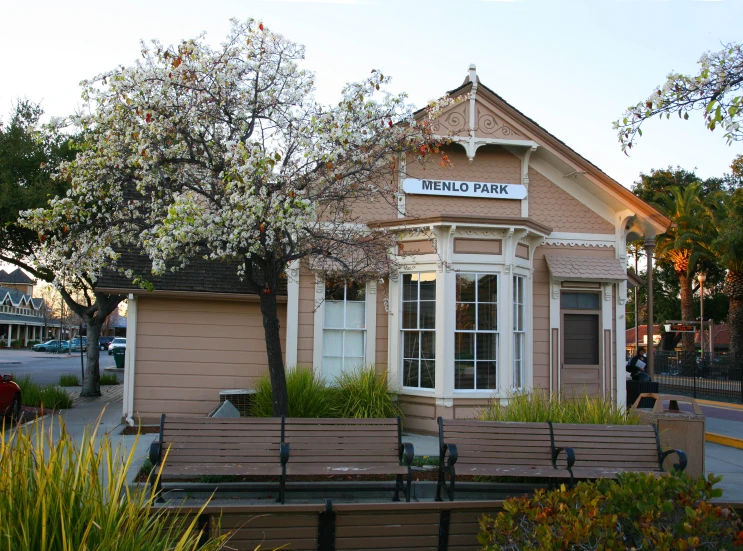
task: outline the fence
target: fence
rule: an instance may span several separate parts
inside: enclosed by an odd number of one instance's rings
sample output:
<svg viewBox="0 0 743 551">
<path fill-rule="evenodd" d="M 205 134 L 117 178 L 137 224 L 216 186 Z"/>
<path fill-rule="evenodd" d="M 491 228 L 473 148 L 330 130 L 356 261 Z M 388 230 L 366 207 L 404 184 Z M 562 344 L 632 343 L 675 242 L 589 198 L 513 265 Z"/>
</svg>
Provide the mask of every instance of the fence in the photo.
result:
<svg viewBox="0 0 743 551">
<path fill-rule="evenodd" d="M 741 383 L 743 379 L 743 362 L 737 362 L 730 356 L 717 356 L 713 358 L 707 356 L 700 358 L 695 352 L 666 351 L 656 350 L 654 354 L 655 370 L 654 381 L 660 383 L 660 392 L 688 395 L 699 397 L 720 398 L 733 401 L 743 401 L 743 391 Z"/>
</svg>

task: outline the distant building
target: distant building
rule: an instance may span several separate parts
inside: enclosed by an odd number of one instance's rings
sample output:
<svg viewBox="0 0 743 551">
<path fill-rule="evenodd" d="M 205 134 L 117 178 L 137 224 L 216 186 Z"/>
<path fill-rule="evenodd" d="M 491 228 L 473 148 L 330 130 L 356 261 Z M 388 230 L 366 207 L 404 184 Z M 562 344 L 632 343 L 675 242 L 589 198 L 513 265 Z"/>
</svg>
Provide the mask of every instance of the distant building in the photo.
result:
<svg viewBox="0 0 743 551">
<path fill-rule="evenodd" d="M 13 341 L 20 341 L 24 347 L 30 341 L 42 340 L 59 331 L 61 325 L 58 319 L 51 319 L 42 298 L 33 298 L 32 294 L 35 281 L 18 268 L 10 272 L 0 269 L 0 339 L 9 347 Z"/>
</svg>

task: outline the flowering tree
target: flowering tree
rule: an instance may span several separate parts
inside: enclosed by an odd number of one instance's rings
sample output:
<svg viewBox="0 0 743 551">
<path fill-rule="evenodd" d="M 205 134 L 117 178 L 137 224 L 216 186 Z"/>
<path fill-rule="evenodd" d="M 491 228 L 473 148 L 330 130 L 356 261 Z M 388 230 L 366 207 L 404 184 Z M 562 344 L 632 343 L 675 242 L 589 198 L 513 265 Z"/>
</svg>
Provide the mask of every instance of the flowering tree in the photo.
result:
<svg viewBox="0 0 743 551">
<path fill-rule="evenodd" d="M 718 52 L 703 54 L 699 61 L 700 70 L 697 75 L 689 76 L 677 73 L 670 73 L 662 86 L 657 88 L 646 100 L 628 108 L 621 119 L 614 123 L 623 151 L 631 149 L 638 136 L 642 135 L 641 125 L 647 120 L 655 116 L 670 118 L 673 113 L 686 120 L 692 111 L 702 111 L 706 126 L 713 131 L 719 126 L 724 130 L 724 135 L 729 143 L 743 139 L 743 130 L 741 126 L 741 116 L 743 109 L 743 45 L 730 43 Z"/>
<path fill-rule="evenodd" d="M 288 403 L 280 339 L 276 294 L 289 263 L 308 258 L 314 268 L 349 278 L 385 276 L 394 267 L 390 252 L 395 244 L 394 236 L 384 231 L 371 231 L 365 223 L 371 208 L 395 209 L 400 155 L 423 157 L 437 153 L 439 143 L 432 135 L 430 122 L 450 100 L 431 103 L 428 117 L 415 116 L 403 97 L 382 91 L 389 79 L 376 71 L 359 83 L 347 85 L 337 106 L 323 106 L 313 98 L 313 75 L 299 66 L 305 50 L 253 20 L 233 21 L 229 36 L 219 48 L 208 46 L 203 35 L 170 48 L 155 41 L 142 45 L 142 59 L 134 67 L 120 67 L 84 83 L 84 95 L 91 109 L 76 121 L 91 139 L 91 147 L 69 166 L 74 185 L 85 197 L 119 201 L 141 228 L 138 245 L 151 257 L 154 274 L 181 268 L 195 257 L 235 263 L 250 290 L 259 295 L 276 416 L 287 412 Z"/>
</svg>

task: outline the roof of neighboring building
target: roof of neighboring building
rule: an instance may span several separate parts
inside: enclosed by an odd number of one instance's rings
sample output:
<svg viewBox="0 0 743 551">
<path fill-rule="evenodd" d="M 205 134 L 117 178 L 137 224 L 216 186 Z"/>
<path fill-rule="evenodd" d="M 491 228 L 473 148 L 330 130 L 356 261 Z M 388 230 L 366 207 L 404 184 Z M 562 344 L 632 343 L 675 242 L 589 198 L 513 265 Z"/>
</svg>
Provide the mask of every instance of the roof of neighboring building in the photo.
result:
<svg viewBox="0 0 743 551">
<path fill-rule="evenodd" d="M 545 258 L 552 276 L 556 280 L 584 280 L 609 282 L 626 280 L 627 276 L 620 260 L 613 258 L 602 258 L 578 256 L 546 254 Z"/>
<path fill-rule="evenodd" d="M 59 320 L 53 319 L 47 319 L 45 323 L 44 317 L 39 317 L 16 314 L 5 313 L 0 312 L 0 323 L 8 323 L 21 324 L 46 326 L 59 326 L 60 324 Z"/>
<path fill-rule="evenodd" d="M 167 272 L 161 276 L 146 275 L 145 279 L 154 285 L 155 292 L 212 293 L 223 294 L 256 295 L 256 290 L 248 288 L 248 283 L 238 275 L 238 263 L 221 262 L 194 258 L 190 263 L 174 272 Z M 144 292 L 141 288 L 122 273 L 107 270 L 99 279 L 96 286 L 100 289 L 113 290 L 123 292 Z M 134 274 L 151 274 L 151 262 L 147 256 L 132 252 L 124 252 L 119 260 L 119 264 L 133 270 Z M 276 294 L 281 297 L 287 295 L 286 280 L 281 278 Z M 254 276 L 258 281 L 262 281 L 259 270 L 255 269 Z"/>
<path fill-rule="evenodd" d="M 28 304 L 32 302 L 32 297 L 16 289 L 9 288 L 0 286 L 0 303 L 4 302 L 7 297 L 9 297 L 13 305 L 17 307 L 24 303 Z"/>
<path fill-rule="evenodd" d="M 641 325 L 637 327 L 638 333 L 638 339 L 641 344 L 645 342 L 647 334 L 647 325 Z M 627 329 L 625 339 L 628 346 L 634 344 L 635 340 L 635 327 Z M 661 332 L 661 326 L 658 324 L 653 324 L 653 334 L 658 336 Z"/>
<path fill-rule="evenodd" d="M 34 285 L 35 281 L 28 276 L 21 269 L 17 268 L 9 273 L 4 270 L 0 270 L 0 284 L 7 283 L 13 284 Z"/>
</svg>

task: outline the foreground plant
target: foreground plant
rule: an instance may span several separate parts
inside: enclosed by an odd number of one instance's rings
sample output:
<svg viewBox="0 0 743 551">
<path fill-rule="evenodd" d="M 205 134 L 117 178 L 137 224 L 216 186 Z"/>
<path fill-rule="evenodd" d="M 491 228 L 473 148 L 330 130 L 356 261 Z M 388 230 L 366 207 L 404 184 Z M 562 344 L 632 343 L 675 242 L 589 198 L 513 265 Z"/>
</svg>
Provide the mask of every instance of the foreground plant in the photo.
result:
<svg viewBox="0 0 743 551">
<path fill-rule="evenodd" d="M 486 515 L 481 518 L 479 539 L 484 551 L 522 551 L 526 550 L 559 551 L 597 550 L 614 551 L 649 549 L 661 551 L 696 549 L 725 550 L 743 550 L 743 524 L 733 509 L 709 503 L 709 499 L 722 496 L 722 490 L 712 488 L 722 478 L 711 475 L 694 479 L 684 473 L 674 473 L 668 476 L 656 477 L 650 474 L 624 473 L 615 481 L 604 479 L 589 483 L 583 482 L 568 490 L 564 486 L 553 491 L 537 490 L 533 495 L 509 499 L 495 518 Z"/>
<path fill-rule="evenodd" d="M 588 395 L 586 392 L 568 397 L 560 395 L 550 397 L 546 391 L 536 389 L 530 393 L 511 393 L 507 399 L 507 405 L 503 406 L 499 402 L 493 401 L 486 407 L 481 409 L 477 415 L 477 419 L 491 421 L 532 422 L 544 422 L 582 424 L 640 424 L 640 419 L 634 412 L 626 410 L 607 397 Z"/>
<path fill-rule="evenodd" d="M 136 446 L 126 455 L 119 446 L 113 449 L 108 434 L 98 440 L 96 427 L 86 432 L 79 445 L 74 443 L 60 419 L 59 436 L 54 438 L 55 427 L 46 425 L 41 421 L 30 427 L 14 429 L 0 441 L 0 549 L 19 551 L 68 551 L 75 550 L 98 551 L 209 551 L 223 548 L 227 535 L 199 544 L 201 535 L 196 527 L 196 517 L 178 516 L 177 512 L 153 508 L 153 498 L 145 485 L 132 489 L 128 484 L 127 476 Z"/>
</svg>

